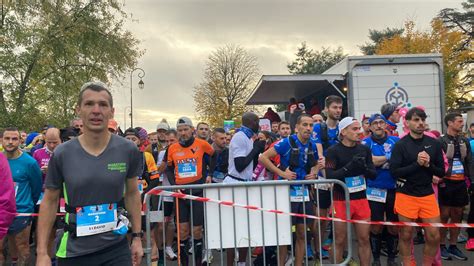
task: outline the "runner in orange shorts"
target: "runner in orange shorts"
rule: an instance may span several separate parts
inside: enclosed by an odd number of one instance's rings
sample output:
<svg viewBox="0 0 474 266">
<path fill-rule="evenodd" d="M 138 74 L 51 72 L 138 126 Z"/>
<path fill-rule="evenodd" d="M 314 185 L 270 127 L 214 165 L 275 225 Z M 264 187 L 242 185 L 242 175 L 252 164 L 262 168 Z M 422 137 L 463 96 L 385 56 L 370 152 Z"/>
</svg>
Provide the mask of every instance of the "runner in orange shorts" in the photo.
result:
<svg viewBox="0 0 474 266">
<path fill-rule="evenodd" d="M 445 175 L 441 143 L 430 137 L 424 136 L 426 113 L 422 110 L 416 107 L 409 110 L 406 117 L 410 133 L 395 144 L 390 161 L 390 170 L 392 174 L 397 180 L 397 190 L 394 208 L 401 222 L 413 222 L 420 218 L 422 222 L 435 223 L 440 223 L 440 213 L 437 201 L 431 184 L 433 176 L 444 177 Z M 425 227 L 425 233 L 426 243 L 424 248 L 423 265 L 431 266 L 439 245 L 440 240 L 439 229 L 435 227 Z M 410 245 L 414 228 L 410 226 L 400 228 L 400 234 L 399 247 L 403 265 L 410 265 L 411 255 Z"/>
</svg>

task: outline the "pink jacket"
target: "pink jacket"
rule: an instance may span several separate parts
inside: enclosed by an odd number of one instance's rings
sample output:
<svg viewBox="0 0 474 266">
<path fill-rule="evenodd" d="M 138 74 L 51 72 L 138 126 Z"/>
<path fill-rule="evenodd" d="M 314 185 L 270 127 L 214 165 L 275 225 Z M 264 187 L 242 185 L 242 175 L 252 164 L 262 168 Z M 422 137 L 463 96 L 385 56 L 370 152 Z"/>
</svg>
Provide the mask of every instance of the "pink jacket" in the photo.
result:
<svg viewBox="0 0 474 266">
<path fill-rule="evenodd" d="M 7 160 L 3 153 L 0 153 L 0 239 L 3 239 L 7 233 L 9 227 L 15 217 L 16 213 L 15 191 L 12 177 L 9 165 Z"/>
</svg>

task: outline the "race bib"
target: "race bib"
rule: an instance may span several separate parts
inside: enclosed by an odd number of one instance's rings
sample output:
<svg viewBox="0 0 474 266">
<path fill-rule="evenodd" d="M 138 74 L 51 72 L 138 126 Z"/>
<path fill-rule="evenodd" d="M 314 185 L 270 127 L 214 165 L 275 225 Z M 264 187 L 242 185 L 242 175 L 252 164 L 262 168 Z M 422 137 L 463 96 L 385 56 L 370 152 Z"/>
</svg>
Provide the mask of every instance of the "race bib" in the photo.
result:
<svg viewBox="0 0 474 266">
<path fill-rule="evenodd" d="M 178 174 L 180 178 L 189 178 L 196 177 L 197 175 L 197 170 L 196 163 L 194 162 L 185 162 L 183 163 L 179 163 L 178 166 Z"/>
<path fill-rule="evenodd" d="M 309 192 L 307 187 L 305 186 L 293 186 L 291 187 L 290 188 L 290 201 L 293 202 L 298 202 L 309 201 Z"/>
<path fill-rule="evenodd" d="M 464 168 L 462 162 L 457 158 L 456 157 L 453 161 L 452 171 L 452 175 L 464 175 Z"/>
<path fill-rule="evenodd" d="M 327 183 L 323 184 L 314 184 L 314 188 L 320 190 L 326 190 L 326 191 L 330 189 L 331 188 L 331 184 L 330 183 Z M 322 176 L 318 176 L 318 180 L 326 180 L 326 178 Z"/>
<path fill-rule="evenodd" d="M 223 173 L 218 171 L 214 171 L 213 176 L 212 175 L 213 179 L 215 179 L 220 180 L 222 183 L 222 179 L 223 181 L 226 175 Z"/>
<path fill-rule="evenodd" d="M 117 225 L 117 204 L 116 203 L 112 204 L 106 204 L 86 206 L 81 208 L 76 208 L 76 223 L 77 225 L 76 234 L 78 237 L 83 236 L 94 235 L 114 230 Z"/>
<path fill-rule="evenodd" d="M 345 182 L 347 186 L 350 193 L 353 193 L 365 190 L 366 189 L 366 185 L 365 180 L 362 176 L 357 176 L 353 177 L 349 177 L 345 178 Z"/>
<path fill-rule="evenodd" d="M 367 187 L 366 194 L 367 192 L 367 198 L 368 200 L 377 202 L 386 203 L 387 194 L 387 190 L 386 189 L 382 189 Z"/>
</svg>

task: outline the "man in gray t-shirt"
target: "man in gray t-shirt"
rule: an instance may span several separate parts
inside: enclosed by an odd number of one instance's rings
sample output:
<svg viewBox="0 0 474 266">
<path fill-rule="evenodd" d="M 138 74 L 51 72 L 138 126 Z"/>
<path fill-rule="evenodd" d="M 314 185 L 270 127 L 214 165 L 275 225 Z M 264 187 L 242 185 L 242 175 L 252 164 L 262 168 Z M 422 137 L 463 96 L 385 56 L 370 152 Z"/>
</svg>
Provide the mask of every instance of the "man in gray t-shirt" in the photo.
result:
<svg viewBox="0 0 474 266">
<path fill-rule="evenodd" d="M 108 121 L 113 117 L 112 96 L 102 83 L 86 83 L 81 90 L 78 101 L 77 112 L 83 121 L 83 134 L 79 137 L 58 146 L 48 165 L 48 172 L 45 183 L 46 188 L 44 198 L 41 205 L 38 226 L 37 265 L 50 265 L 51 261 L 47 254 L 47 243 L 58 204 L 60 193 L 64 194 L 67 214 L 65 218 L 66 226 L 63 234 L 59 236 L 60 240 L 56 254 L 59 265 L 139 265 L 143 254 L 141 243 L 141 204 L 137 176 L 142 173 L 141 155 L 137 148 L 132 142 L 120 137 L 109 133 L 107 129 Z M 121 202 L 125 202 L 132 225 L 132 243 L 130 247 L 125 237 L 126 230 L 118 230 L 117 225 L 120 220 L 120 212 Z"/>
</svg>

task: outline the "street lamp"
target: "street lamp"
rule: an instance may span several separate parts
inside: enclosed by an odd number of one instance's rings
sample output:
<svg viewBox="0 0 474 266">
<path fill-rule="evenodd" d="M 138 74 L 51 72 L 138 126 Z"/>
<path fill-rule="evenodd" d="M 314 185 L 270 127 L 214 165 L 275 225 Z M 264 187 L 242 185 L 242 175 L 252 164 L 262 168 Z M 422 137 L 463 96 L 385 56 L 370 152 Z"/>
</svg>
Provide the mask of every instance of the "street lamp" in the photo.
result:
<svg viewBox="0 0 474 266">
<path fill-rule="evenodd" d="M 124 110 L 124 130 L 125 130 L 127 129 L 126 124 L 126 120 L 127 114 L 130 115 L 130 113 L 127 113 L 127 109 L 130 109 L 130 106 L 126 106 Z"/>
<path fill-rule="evenodd" d="M 133 129 L 133 73 L 138 70 L 137 76 L 141 79 L 140 80 L 138 83 L 139 88 L 142 89 L 144 88 L 144 83 L 142 79 L 145 75 L 145 71 L 141 68 L 134 68 L 130 73 L 130 115 L 131 126 Z"/>
</svg>

